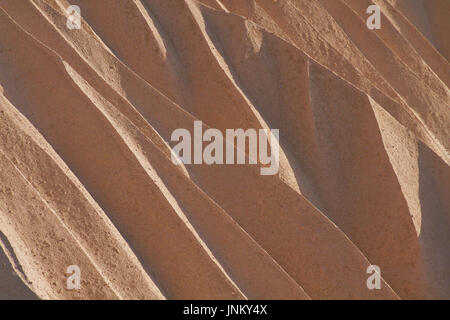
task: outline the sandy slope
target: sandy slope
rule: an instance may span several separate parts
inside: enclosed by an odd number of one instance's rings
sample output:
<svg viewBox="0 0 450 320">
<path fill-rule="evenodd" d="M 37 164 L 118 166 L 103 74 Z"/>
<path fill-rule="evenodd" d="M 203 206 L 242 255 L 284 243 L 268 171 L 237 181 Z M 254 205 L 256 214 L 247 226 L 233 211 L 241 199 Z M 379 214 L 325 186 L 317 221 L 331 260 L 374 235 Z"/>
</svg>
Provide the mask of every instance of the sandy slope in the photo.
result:
<svg viewBox="0 0 450 320">
<path fill-rule="evenodd" d="M 448 24 L 449 1 L 439 0 L 137 0 L 131 1 L 49 0 L 1 0 L 0 13 L 0 298 L 87 299 L 366 299 L 431 298 L 450 299 L 450 80 Z M 174 165 L 171 160 L 171 132 L 179 127 L 192 131 L 194 120 L 202 120 L 206 128 L 280 128 L 280 172 L 275 176 L 260 176 L 259 165 Z M 82 29 L 68 30 L 64 10 L 70 3 L 82 7 Z M 382 29 L 370 31 L 366 26 L 366 8 L 373 3 L 382 8 Z M 78 265 L 82 271 L 81 290 L 66 290 L 67 266 Z M 368 290 L 366 268 L 372 264 L 381 266 L 381 290 Z"/>
</svg>

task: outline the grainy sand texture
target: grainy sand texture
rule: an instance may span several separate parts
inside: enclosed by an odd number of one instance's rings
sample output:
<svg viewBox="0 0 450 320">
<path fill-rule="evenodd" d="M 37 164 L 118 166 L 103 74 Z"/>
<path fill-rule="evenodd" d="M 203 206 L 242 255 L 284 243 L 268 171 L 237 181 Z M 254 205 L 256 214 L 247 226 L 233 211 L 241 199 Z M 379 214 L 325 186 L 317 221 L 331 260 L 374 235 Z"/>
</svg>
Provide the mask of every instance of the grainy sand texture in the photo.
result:
<svg viewBox="0 0 450 320">
<path fill-rule="evenodd" d="M 450 0 L 9 0 L 0 0 L 0 299 L 450 299 Z M 173 163 L 173 131 L 183 128 L 193 133 L 196 120 L 225 134 L 227 129 L 279 129 L 279 171 L 274 175 L 261 175 L 263 164 Z M 367 24 L 369 5 L 380 9 L 381 28 L 370 29 Z M 80 7 L 79 26 L 69 27 L 74 15 L 66 10 L 70 5 Z"/>
</svg>

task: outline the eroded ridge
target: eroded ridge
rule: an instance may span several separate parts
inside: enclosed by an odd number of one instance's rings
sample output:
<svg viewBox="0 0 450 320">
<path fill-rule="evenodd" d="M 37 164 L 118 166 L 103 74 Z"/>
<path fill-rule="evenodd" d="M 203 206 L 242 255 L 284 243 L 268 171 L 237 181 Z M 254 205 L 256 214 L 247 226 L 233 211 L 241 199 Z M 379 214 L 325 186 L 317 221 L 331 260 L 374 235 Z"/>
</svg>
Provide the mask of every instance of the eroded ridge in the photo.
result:
<svg viewBox="0 0 450 320">
<path fill-rule="evenodd" d="M 14 299 L 450 299 L 450 151 L 450 79 L 448 27 L 448 0 L 174 0 L 99 1 L 83 0 L 1 0 L 0 11 L 0 298 Z M 225 137 L 226 129 L 279 130 L 279 136 L 267 146 L 278 153 L 276 173 L 262 176 L 263 163 L 246 161 L 239 163 L 173 163 L 173 132 L 182 128 L 194 136 L 196 122 L 206 131 L 213 128 Z M 368 28 L 366 22 L 370 5 L 380 9 L 380 28 Z M 381 271 L 378 288 L 371 288 L 367 281 L 374 264 Z M 246 145 L 231 150 L 248 161 L 252 155 Z M 192 153 L 204 148 L 193 145 Z M 67 10 L 74 5 L 81 11 Z"/>
</svg>

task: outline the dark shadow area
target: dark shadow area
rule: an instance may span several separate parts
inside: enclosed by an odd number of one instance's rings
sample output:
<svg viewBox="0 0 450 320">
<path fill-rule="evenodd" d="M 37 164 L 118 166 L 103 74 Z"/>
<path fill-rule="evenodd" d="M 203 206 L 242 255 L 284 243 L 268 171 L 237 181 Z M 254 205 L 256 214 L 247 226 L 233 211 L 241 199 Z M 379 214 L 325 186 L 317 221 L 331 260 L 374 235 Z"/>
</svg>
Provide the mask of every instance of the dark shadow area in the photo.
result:
<svg viewBox="0 0 450 320">
<path fill-rule="evenodd" d="M 419 239 L 425 268 L 429 282 L 432 287 L 430 290 L 434 298 L 439 299 L 450 299 L 450 168 L 445 162 L 423 143 L 419 142 L 419 180 L 420 188 L 419 192 L 422 211 L 422 224 Z"/>
<path fill-rule="evenodd" d="M 2 246 L 0 246 L 0 300 L 38 300 L 39 298 L 31 290 L 22 280 L 18 275 L 10 261 Z M 8 240 L 4 234 L 0 230 L 0 241 L 6 249 L 14 261 L 14 263 L 19 270 L 19 272 L 22 272 L 11 246 Z"/>
</svg>

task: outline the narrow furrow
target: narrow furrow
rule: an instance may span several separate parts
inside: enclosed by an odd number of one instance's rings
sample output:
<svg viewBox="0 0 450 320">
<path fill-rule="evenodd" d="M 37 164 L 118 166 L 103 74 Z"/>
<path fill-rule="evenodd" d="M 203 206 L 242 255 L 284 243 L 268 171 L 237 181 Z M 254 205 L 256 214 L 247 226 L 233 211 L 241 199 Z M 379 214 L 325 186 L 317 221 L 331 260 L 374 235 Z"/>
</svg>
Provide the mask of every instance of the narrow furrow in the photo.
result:
<svg viewBox="0 0 450 320">
<path fill-rule="evenodd" d="M 449 215 L 450 163 L 450 80 L 445 10 L 449 8 L 445 0 L 254 0 L 135 0 L 131 1 L 51 0 L 0 0 L 0 235 L 0 261 L 13 276 L 0 273 L 0 286 L 16 284 L 18 290 L 8 294 L 53 299 L 443 299 L 450 297 Z M 244 164 L 173 163 L 173 131 L 185 128 L 196 141 L 195 121 L 202 121 L 201 132 L 217 127 L 223 135 L 223 157 L 231 150 L 243 154 Z M 224 134 L 229 129 L 280 129 L 279 142 L 271 141 L 268 147 L 280 147 L 275 175 L 263 175 L 261 170 L 270 165 L 249 164 L 250 139 L 243 150 Z M 381 7 L 381 30 L 369 30 L 366 25 L 369 5 Z M 66 283 L 70 264 L 81 267 L 81 290 L 69 290 Z M 381 290 L 368 290 L 368 266 L 381 267 Z M 81 28 L 68 28 L 68 5 L 78 5 L 81 10 Z M 190 152 L 203 155 L 208 141 L 202 141 L 200 151 L 195 141 Z"/>
<path fill-rule="evenodd" d="M 8 156 L 16 160 L 15 165 L 32 185 L 52 210 L 71 231 L 98 266 L 104 271 L 106 276 L 123 298 L 163 298 L 163 297 L 119 233 L 76 178 L 31 124 L 2 97 L 0 97 L 2 101 L 1 111 L 3 116 L 1 123 L 3 140 L 0 145 Z M 46 174 L 52 177 L 51 181 L 45 178 Z M 104 248 L 100 252 L 99 247 Z M 91 236 L 96 233 L 96 237 Z"/>
<path fill-rule="evenodd" d="M 0 159 L 2 166 L 0 173 L 2 183 L 1 202 L 1 211 L 9 214 L 0 216 L 0 225 L 7 238 L 12 239 L 22 265 L 25 269 L 28 278 L 38 285 L 33 287 L 41 298 L 63 299 L 87 297 L 91 299 L 116 299 L 121 297 L 114 290 L 109 282 L 67 227 L 45 202 L 20 172 L 10 159 L 0 149 Z M 69 291 L 65 289 L 66 270 L 69 265 L 78 265 L 83 272 L 83 283 L 90 286 L 83 286 L 77 291 Z M 39 249 L 38 254 L 33 251 Z"/>
</svg>

